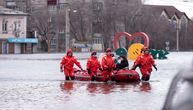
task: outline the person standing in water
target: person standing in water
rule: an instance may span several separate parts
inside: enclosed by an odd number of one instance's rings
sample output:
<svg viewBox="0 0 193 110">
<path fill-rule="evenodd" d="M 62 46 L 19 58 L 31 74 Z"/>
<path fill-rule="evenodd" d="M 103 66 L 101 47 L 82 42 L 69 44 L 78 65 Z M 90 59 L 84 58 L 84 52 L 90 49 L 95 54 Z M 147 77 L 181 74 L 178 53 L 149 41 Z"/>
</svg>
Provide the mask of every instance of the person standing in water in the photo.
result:
<svg viewBox="0 0 193 110">
<path fill-rule="evenodd" d="M 101 64 L 103 71 L 103 76 L 105 77 L 105 81 L 107 81 L 111 78 L 112 81 L 113 79 L 113 72 L 112 74 L 113 70 L 117 67 L 116 66 L 114 62 L 114 60 L 111 54 L 111 50 L 112 49 L 108 48 L 107 47 L 106 54 L 102 59 L 102 66 Z"/>
<path fill-rule="evenodd" d="M 147 47 L 143 47 L 142 50 L 142 52 L 138 57 L 134 63 L 133 68 L 132 66 L 132 70 L 134 70 L 138 67 L 139 67 L 142 75 L 142 80 L 147 81 L 151 78 L 150 77 L 152 70 L 152 65 L 156 70 L 157 72 L 157 66 L 156 68 L 155 62 L 152 56 L 149 52 L 149 49 Z"/>
<path fill-rule="evenodd" d="M 87 60 L 87 70 L 89 75 L 91 76 L 91 80 L 94 81 L 97 74 L 97 71 L 98 69 L 102 71 L 101 67 L 96 55 L 97 55 L 96 51 L 93 51 L 91 54 L 90 58 Z"/>
<path fill-rule="evenodd" d="M 83 70 L 80 64 L 77 60 L 73 55 L 73 53 L 71 49 L 70 49 L 68 50 L 67 51 L 66 56 L 63 57 L 60 63 L 60 69 L 62 73 L 63 71 L 65 75 L 65 79 L 67 80 L 71 80 L 69 79 L 74 80 L 75 79 L 74 72 L 74 68 L 73 67 L 75 63 L 81 70 Z"/>
</svg>

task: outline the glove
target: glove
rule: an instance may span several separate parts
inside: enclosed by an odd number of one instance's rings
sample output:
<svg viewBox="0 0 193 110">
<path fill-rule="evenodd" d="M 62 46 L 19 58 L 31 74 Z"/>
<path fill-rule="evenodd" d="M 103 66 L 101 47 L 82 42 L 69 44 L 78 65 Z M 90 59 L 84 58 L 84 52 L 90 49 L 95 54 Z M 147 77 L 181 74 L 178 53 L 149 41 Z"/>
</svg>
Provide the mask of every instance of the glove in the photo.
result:
<svg viewBox="0 0 193 110">
<path fill-rule="evenodd" d="M 136 66 L 133 66 L 131 70 L 135 70 L 136 68 L 141 66 L 141 64 L 137 64 Z"/>
<path fill-rule="evenodd" d="M 63 72 L 63 69 L 61 65 L 60 70 L 60 72 Z"/>
<path fill-rule="evenodd" d="M 157 72 L 157 68 L 156 65 L 153 65 L 153 66 Z"/>
<path fill-rule="evenodd" d="M 82 69 L 84 68 L 80 67 L 81 70 L 84 70 Z"/>
<path fill-rule="evenodd" d="M 91 73 L 90 69 L 87 69 L 89 76 Z"/>
<path fill-rule="evenodd" d="M 133 70 L 137 69 L 136 68 L 136 66 L 134 66 L 130 69 Z"/>
<path fill-rule="evenodd" d="M 100 71 L 103 71 L 102 68 L 99 68 Z"/>
<path fill-rule="evenodd" d="M 111 68 L 107 68 L 108 71 L 111 71 Z"/>
</svg>

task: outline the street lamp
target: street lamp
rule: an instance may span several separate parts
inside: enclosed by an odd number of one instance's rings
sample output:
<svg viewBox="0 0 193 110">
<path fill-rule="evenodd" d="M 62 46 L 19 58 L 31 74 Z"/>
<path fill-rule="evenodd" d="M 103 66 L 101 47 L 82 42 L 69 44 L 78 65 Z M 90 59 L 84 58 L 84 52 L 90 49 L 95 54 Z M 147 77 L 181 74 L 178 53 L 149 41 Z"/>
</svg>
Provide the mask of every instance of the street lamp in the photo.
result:
<svg viewBox="0 0 193 110">
<path fill-rule="evenodd" d="M 65 48 L 66 52 L 67 52 L 67 51 L 70 47 L 70 13 L 71 9 L 70 11 L 70 5 L 69 0 L 59 0 L 59 4 L 64 4 L 65 6 L 65 44 L 66 50 Z M 75 13 L 78 11 L 76 10 L 71 11 L 74 13 Z"/>
<path fill-rule="evenodd" d="M 66 40 L 65 41 L 66 51 L 67 53 L 67 50 L 71 47 L 69 46 L 70 44 L 69 45 L 70 39 L 70 20 L 69 16 L 70 10 L 68 2 L 66 5 L 65 16 L 65 24 L 66 22 L 65 29 L 65 34 Z"/>
<path fill-rule="evenodd" d="M 71 43 L 70 45 L 70 11 L 71 11 L 69 5 L 70 4 L 67 4 L 65 12 L 65 24 L 66 22 L 65 29 L 66 43 L 65 47 L 66 45 L 66 53 L 67 51 L 70 47 Z M 77 10 L 74 10 L 71 12 L 75 13 L 77 13 Z"/>
</svg>

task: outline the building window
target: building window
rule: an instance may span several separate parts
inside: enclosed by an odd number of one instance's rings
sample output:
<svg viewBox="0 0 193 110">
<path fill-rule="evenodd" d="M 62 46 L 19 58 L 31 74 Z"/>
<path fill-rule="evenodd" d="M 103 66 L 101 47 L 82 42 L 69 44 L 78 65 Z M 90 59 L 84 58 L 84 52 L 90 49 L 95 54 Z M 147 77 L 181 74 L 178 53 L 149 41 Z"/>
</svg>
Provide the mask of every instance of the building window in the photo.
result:
<svg viewBox="0 0 193 110">
<path fill-rule="evenodd" d="M 16 2 L 11 0 L 9 1 L 7 0 L 6 3 L 7 8 L 8 7 L 12 7 L 16 6 Z"/>
<path fill-rule="evenodd" d="M 3 19 L 2 28 L 3 33 L 7 33 L 7 26 L 8 28 L 7 24 L 8 26 L 8 21 L 4 20 Z"/>
<path fill-rule="evenodd" d="M 56 11 L 57 9 L 56 5 L 49 5 L 48 8 L 49 11 Z"/>
<path fill-rule="evenodd" d="M 56 5 L 57 4 L 57 0 L 47 0 L 47 5 Z"/>
<path fill-rule="evenodd" d="M 182 16 L 180 21 L 182 22 L 180 22 L 181 24 L 180 23 L 181 27 L 185 27 L 187 23 L 187 18 L 186 20 L 185 16 Z"/>
<path fill-rule="evenodd" d="M 19 37 L 20 36 L 19 32 L 20 34 L 20 28 L 19 30 L 20 26 L 20 21 L 15 21 L 14 24 L 14 31 L 13 29 L 15 36 L 15 37 Z"/>
<path fill-rule="evenodd" d="M 171 23 L 172 26 L 175 30 L 177 27 L 177 20 L 175 16 L 173 18 L 172 16 Z"/>
<path fill-rule="evenodd" d="M 19 31 L 20 23 L 19 21 L 15 21 L 14 24 L 14 31 L 17 32 Z"/>
<path fill-rule="evenodd" d="M 93 6 L 93 10 L 96 11 L 101 11 L 103 7 L 103 6 L 102 2 L 95 2 Z"/>
</svg>

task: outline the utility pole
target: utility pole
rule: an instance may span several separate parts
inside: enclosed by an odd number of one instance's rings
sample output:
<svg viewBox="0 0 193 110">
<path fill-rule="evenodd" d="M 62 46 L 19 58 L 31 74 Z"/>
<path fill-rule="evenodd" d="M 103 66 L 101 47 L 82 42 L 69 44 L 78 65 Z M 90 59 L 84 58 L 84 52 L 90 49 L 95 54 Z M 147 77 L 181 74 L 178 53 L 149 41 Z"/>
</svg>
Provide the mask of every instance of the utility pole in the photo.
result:
<svg viewBox="0 0 193 110">
<path fill-rule="evenodd" d="M 69 2 L 70 1 L 66 0 L 66 4 L 65 2 L 66 6 L 65 13 L 65 23 L 66 23 L 65 27 L 65 31 L 66 43 L 65 41 L 66 45 L 65 43 L 66 49 L 66 53 L 67 51 L 70 47 L 70 42 L 69 44 L 70 40 L 70 17 L 69 19 L 70 15 L 69 17 L 70 11 Z"/>
<path fill-rule="evenodd" d="M 57 16 L 56 21 L 56 52 L 59 52 L 59 18 L 58 20 L 59 16 L 60 12 L 59 13 L 60 7 L 60 1 L 58 0 L 57 3 L 57 11 L 56 9 L 57 13 L 56 18 Z"/>
<path fill-rule="evenodd" d="M 48 21 L 48 26 L 47 39 L 48 49 L 48 53 L 50 53 L 51 43 L 51 33 L 50 35 L 51 29 L 50 30 L 51 25 L 50 27 L 51 23 L 51 18 L 49 16 Z"/>
<path fill-rule="evenodd" d="M 179 20 L 177 18 L 176 27 L 176 50 L 179 51 L 179 32 L 180 28 L 179 24 Z"/>
</svg>

